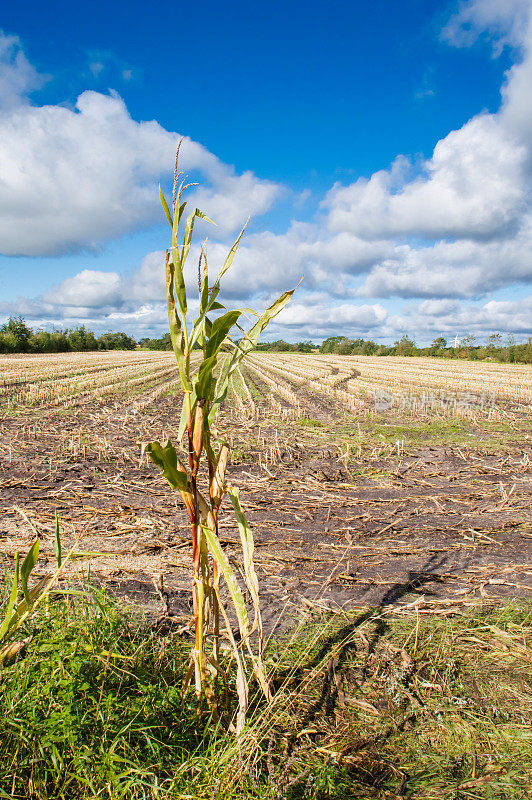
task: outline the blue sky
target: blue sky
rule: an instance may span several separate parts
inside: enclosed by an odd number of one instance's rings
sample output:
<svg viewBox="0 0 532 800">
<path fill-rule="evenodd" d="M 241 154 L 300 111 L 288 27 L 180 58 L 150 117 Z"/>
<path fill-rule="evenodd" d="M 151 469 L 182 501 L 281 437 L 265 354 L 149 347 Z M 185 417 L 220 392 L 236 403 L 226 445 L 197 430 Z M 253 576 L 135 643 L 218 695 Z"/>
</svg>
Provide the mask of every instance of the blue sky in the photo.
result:
<svg viewBox="0 0 532 800">
<path fill-rule="evenodd" d="M 164 331 L 161 252 L 168 243 L 154 191 L 159 180 L 168 186 L 176 140 L 183 134 L 183 165 L 201 185 L 192 196 L 219 224 L 208 232 L 210 261 L 214 267 L 249 213 L 252 219 L 227 288 L 229 303 L 253 302 L 259 307 L 306 274 L 295 298 L 271 331 L 271 337 L 320 339 L 338 333 L 390 341 L 407 332 L 423 343 L 438 335 L 475 334 L 479 340 L 497 330 L 522 338 L 532 332 L 532 302 L 526 287 L 531 275 L 530 152 L 532 133 L 530 0 L 469 0 L 463 3 L 421 0 L 361 2 L 298 2 L 202 4 L 138 3 L 45 4 L 23 1 L 4 6 L 0 20 L 0 257 L 0 319 L 19 312 L 36 328 L 84 323 L 98 331 L 122 329 L 139 336 Z"/>
</svg>

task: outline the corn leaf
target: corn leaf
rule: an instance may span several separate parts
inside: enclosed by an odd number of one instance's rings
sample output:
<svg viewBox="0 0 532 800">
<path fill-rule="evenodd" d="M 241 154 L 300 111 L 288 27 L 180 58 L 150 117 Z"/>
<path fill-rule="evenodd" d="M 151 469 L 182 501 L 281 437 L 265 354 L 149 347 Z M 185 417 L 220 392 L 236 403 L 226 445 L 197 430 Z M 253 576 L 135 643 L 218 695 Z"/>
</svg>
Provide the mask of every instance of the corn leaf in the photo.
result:
<svg viewBox="0 0 532 800">
<path fill-rule="evenodd" d="M 209 298 L 208 275 L 205 275 L 203 279 L 202 284 L 200 296 L 200 312 L 204 312 L 206 310 Z"/>
<path fill-rule="evenodd" d="M 295 289 L 283 293 L 259 318 L 253 327 L 247 332 L 246 339 L 254 346 L 256 346 L 261 333 L 271 321 L 287 304 L 295 291 Z"/>
<path fill-rule="evenodd" d="M 184 267 L 184 265 L 189 253 L 194 226 L 195 218 L 199 218 L 211 224 L 215 224 L 210 218 L 197 208 L 187 217 L 181 257 L 181 262 Z"/>
<path fill-rule="evenodd" d="M 55 530 L 53 546 L 54 555 L 55 555 L 58 567 L 61 567 L 62 556 L 62 552 L 60 536 L 59 521 L 58 516 L 56 510 L 55 517 Z"/>
<path fill-rule="evenodd" d="M 158 441 L 149 443 L 146 447 L 145 451 L 155 464 L 161 469 L 164 476 L 173 489 L 178 489 L 189 493 L 190 487 L 187 474 L 184 468 L 178 461 L 177 454 L 175 449 L 169 440 L 163 448 Z"/>
<path fill-rule="evenodd" d="M 32 637 L 31 636 L 19 642 L 8 644 L 0 648 L 0 666 L 6 665 L 16 660 L 18 656 L 22 653 L 31 641 Z"/>
<path fill-rule="evenodd" d="M 206 347 L 206 356 L 209 357 L 217 354 L 221 346 L 225 340 L 229 332 L 239 318 L 242 312 L 240 309 L 230 311 L 219 317 L 213 322 L 209 338 Z"/>
<path fill-rule="evenodd" d="M 20 572 L 21 583 L 24 597 L 28 605 L 30 604 L 30 600 L 28 586 L 28 579 L 38 559 L 39 553 L 40 540 L 37 538 L 28 552 L 22 564 Z"/>
<path fill-rule="evenodd" d="M 13 610 L 17 600 L 19 580 L 19 554 L 15 553 L 15 569 L 10 597 L 4 613 L 4 618 L 0 627 L 0 643 L 4 640 L 11 626 L 10 624 Z"/>
<path fill-rule="evenodd" d="M 205 359 L 201 364 L 198 372 L 198 376 L 195 385 L 195 389 L 197 398 L 207 400 L 210 394 L 210 390 L 213 379 L 213 371 L 216 365 L 217 355 L 215 354 Z"/>
<path fill-rule="evenodd" d="M 171 213 L 168 204 L 159 184 L 159 194 L 162 206 L 167 219 L 171 227 L 173 228 L 173 221 Z"/>
<path fill-rule="evenodd" d="M 187 312 L 187 298 L 183 272 L 183 266 L 184 262 L 183 253 L 179 254 L 179 247 L 172 247 L 172 259 L 174 266 L 174 276 L 175 294 L 177 298 L 181 312 L 184 316 Z"/>
<path fill-rule="evenodd" d="M 33 608 L 37 600 L 49 584 L 50 579 L 50 575 L 46 575 L 40 579 L 34 587 L 28 592 L 28 600 L 25 598 L 16 606 L 12 614 L 9 625 L 8 636 L 18 629 Z"/>
<path fill-rule="evenodd" d="M 191 414 L 194 414 L 197 397 L 195 388 L 190 383 L 191 390 L 188 394 L 188 401 L 187 399 L 187 395 L 185 395 L 182 406 L 180 421 L 178 432 L 178 441 L 181 442 L 184 433 L 187 427 L 187 403 L 190 403 Z"/>
<path fill-rule="evenodd" d="M 233 570 L 222 548 L 216 533 L 207 526 L 201 525 L 209 548 L 214 558 L 217 562 L 224 576 L 229 592 L 230 593 L 238 620 L 239 628 L 242 639 L 246 638 L 249 632 L 249 626 L 246 607 L 243 595 Z"/>
<path fill-rule="evenodd" d="M 244 233 L 250 219 L 248 219 L 242 229 L 239 235 L 231 248 L 219 273 L 214 285 L 213 289 L 216 289 L 216 293 L 215 296 L 217 296 L 221 279 L 233 263 L 234 258 L 240 241 Z"/>
<path fill-rule="evenodd" d="M 227 635 L 229 639 L 234 657 L 237 665 L 236 684 L 237 693 L 239 701 L 239 707 L 237 713 L 237 722 L 235 732 L 237 735 L 241 733 L 244 727 L 246 714 L 248 706 L 249 689 L 244 667 L 244 664 L 240 649 L 236 643 L 228 617 L 216 586 L 214 588 L 220 610 L 226 626 Z"/>
<path fill-rule="evenodd" d="M 182 386 L 185 391 L 190 391 L 192 387 L 187 377 L 184 352 L 184 343 L 181 322 L 177 313 L 175 302 L 175 264 L 169 260 L 169 256 L 167 253 L 166 260 L 166 289 L 169 326 L 172 345 L 179 369 Z"/>
<path fill-rule="evenodd" d="M 255 623 L 260 628 L 259 585 L 253 559 L 254 551 L 254 538 L 250 527 L 240 506 L 238 490 L 231 486 L 227 486 L 227 493 L 230 499 L 234 509 L 241 540 L 246 584 L 251 597 L 255 613 Z"/>
</svg>

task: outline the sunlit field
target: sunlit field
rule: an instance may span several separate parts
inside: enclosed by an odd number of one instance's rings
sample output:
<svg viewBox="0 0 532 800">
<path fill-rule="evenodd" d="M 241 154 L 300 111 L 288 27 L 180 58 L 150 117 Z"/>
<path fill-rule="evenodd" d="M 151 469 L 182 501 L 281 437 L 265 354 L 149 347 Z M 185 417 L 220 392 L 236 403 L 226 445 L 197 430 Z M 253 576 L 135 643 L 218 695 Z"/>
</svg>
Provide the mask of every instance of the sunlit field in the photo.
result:
<svg viewBox="0 0 532 800">
<path fill-rule="evenodd" d="M 8 357 L 0 359 L 2 554 L 8 575 L 15 551 L 26 553 L 38 533 L 41 555 L 32 577 L 44 577 L 53 565 L 55 517 L 58 513 L 63 553 L 75 548 L 56 586 L 84 591 L 80 598 L 56 594 L 24 628 L 34 638 L 26 653 L 4 668 L 5 694 L 0 751 L 5 777 L 0 787 L 14 796 L 46 798 L 53 782 L 59 797 L 213 797 L 334 797 L 450 797 L 460 784 L 466 797 L 519 797 L 530 782 L 530 593 L 532 589 L 530 507 L 530 411 L 532 372 L 531 367 L 433 359 L 255 353 L 233 376 L 217 434 L 230 445 L 229 472 L 255 536 L 255 565 L 260 583 L 267 666 L 275 693 L 273 704 L 264 709 L 257 694 L 241 747 L 205 719 L 198 729 L 192 706 L 178 704 L 190 640 L 189 519 L 142 450 L 149 439 L 177 440 L 182 395 L 173 353 L 139 351 Z M 233 526 L 222 505 L 219 535 L 230 561 L 239 552 Z M 38 702 L 28 700 L 38 685 L 44 693 Z M 36 744 L 41 735 L 48 737 L 45 751 Z"/>
</svg>

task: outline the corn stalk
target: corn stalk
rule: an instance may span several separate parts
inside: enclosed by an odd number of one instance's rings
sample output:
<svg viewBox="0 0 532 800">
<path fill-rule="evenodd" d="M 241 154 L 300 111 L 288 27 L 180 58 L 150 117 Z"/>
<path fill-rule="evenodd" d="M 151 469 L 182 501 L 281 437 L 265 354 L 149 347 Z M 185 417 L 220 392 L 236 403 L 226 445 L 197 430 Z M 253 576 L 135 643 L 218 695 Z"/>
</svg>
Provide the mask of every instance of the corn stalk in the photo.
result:
<svg viewBox="0 0 532 800">
<path fill-rule="evenodd" d="M 261 315 L 249 309 L 227 310 L 218 300 L 222 278 L 231 266 L 245 226 L 230 250 L 214 282 L 210 284 L 206 254 L 202 248 L 199 261 L 199 314 L 189 329 L 187 290 L 184 277 L 185 265 L 190 250 L 196 218 L 212 222 L 198 207 L 187 216 L 182 239 L 178 236 L 186 204 L 181 197 L 187 187 L 177 171 L 178 149 L 174 179 L 173 201 L 171 208 L 159 186 L 161 203 L 172 232 L 171 247 L 165 252 L 166 296 L 171 339 L 178 366 L 184 398 L 178 435 L 179 443 L 185 436 L 186 464 L 180 459 L 172 443 L 151 442 L 144 450 L 160 469 L 172 488 L 180 492 L 190 520 L 192 544 L 194 640 L 189 671 L 183 690 L 187 690 L 193 676 L 199 709 L 204 696 L 214 715 L 238 733 L 243 729 L 249 688 L 245 668 L 251 669 L 264 695 L 269 699 L 270 692 L 262 662 L 262 637 L 257 578 L 253 562 L 253 537 L 241 509 L 237 491 L 228 486 L 225 476 L 229 450 L 226 444 L 218 445 L 213 430 L 213 423 L 227 393 L 230 381 L 247 354 L 256 347 L 260 334 L 289 301 L 293 291 L 286 291 Z M 234 509 L 242 546 L 243 564 L 242 576 L 252 602 L 254 618 L 251 624 L 242 589 L 220 543 L 218 532 L 218 517 L 226 492 Z M 221 636 L 228 639 L 236 665 L 236 682 L 239 698 L 236 727 L 228 721 L 220 707 L 215 678 L 222 677 L 225 686 L 228 676 L 220 664 L 219 649 Z M 221 600 L 220 582 L 223 575 L 239 630 L 239 637 L 234 635 L 227 610 Z M 239 325 L 240 317 L 247 312 L 257 318 L 247 332 Z M 200 351 L 200 361 L 198 367 L 191 368 L 192 349 Z M 242 336 L 236 345 L 229 338 L 229 332 L 236 327 Z M 206 484 L 204 491 L 200 489 L 200 477 Z"/>
</svg>

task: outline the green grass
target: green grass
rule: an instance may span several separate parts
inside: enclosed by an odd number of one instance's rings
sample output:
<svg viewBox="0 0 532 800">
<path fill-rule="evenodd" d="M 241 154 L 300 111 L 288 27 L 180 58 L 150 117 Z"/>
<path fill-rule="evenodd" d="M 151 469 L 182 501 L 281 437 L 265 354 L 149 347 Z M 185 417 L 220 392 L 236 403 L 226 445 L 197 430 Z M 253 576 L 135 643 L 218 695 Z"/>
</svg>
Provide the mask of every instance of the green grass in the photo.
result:
<svg viewBox="0 0 532 800">
<path fill-rule="evenodd" d="M 295 633 L 270 642 L 267 658 L 276 692 L 271 707 L 256 699 L 252 702 L 248 724 L 239 741 L 212 724 L 208 714 L 197 717 L 193 694 L 182 704 L 180 688 L 189 659 L 190 640 L 176 635 L 159 636 L 144 622 L 120 609 L 114 601 L 93 589 L 82 598 L 57 600 L 38 614 L 23 635 L 34 634 L 26 656 L 0 674 L 0 796 L 40 800 L 63 799 L 209 798 L 302 798 L 411 798 L 415 800 L 520 800 L 532 784 L 532 710 L 531 661 L 532 605 L 514 603 L 502 608 L 481 607 L 453 617 L 380 614 L 376 612 L 306 618 Z M 402 647 L 413 659 L 412 665 L 401 656 Z"/>
<path fill-rule="evenodd" d="M 418 420 L 406 417 L 389 417 L 387 421 L 381 419 L 379 414 L 379 418 L 354 417 L 352 423 L 321 425 L 321 433 L 334 437 L 337 442 L 348 443 L 356 446 L 361 442 L 365 450 L 383 444 L 393 444 L 399 440 L 404 442 L 406 450 L 427 445 L 433 446 L 454 445 L 471 447 L 477 450 L 493 450 L 513 444 L 520 440 L 527 430 L 527 423 L 521 422 L 512 425 L 501 422 L 482 421 L 480 426 L 469 420 L 455 419 L 426 419 Z M 311 421 L 303 425 L 308 428 L 318 427 Z M 360 437 L 357 423 L 360 425 Z"/>
<path fill-rule="evenodd" d="M 325 427 L 325 423 L 311 418 L 306 418 L 302 417 L 297 420 L 297 424 L 303 427 L 312 428 L 321 428 Z"/>
<path fill-rule="evenodd" d="M 532 605 L 514 605 L 501 609 L 480 608 L 449 620 L 438 616 L 424 617 L 418 622 L 410 616 L 337 620 L 331 624 L 325 638 L 321 633 L 326 619 L 316 621 L 295 644 L 300 650 L 313 641 L 307 668 L 334 655 L 347 707 L 340 707 L 336 678 L 324 677 L 323 670 L 308 682 L 285 722 L 295 737 L 302 718 L 312 731 L 309 757 L 318 743 L 340 769 L 336 778 L 350 781 L 333 797 L 364 797 L 403 796 L 421 799 L 481 797 L 490 798 L 525 798 L 532 781 L 532 681 L 531 677 L 532 649 L 523 645 L 532 630 Z M 404 645 L 414 663 L 406 663 L 400 652 Z M 290 669 L 291 652 L 284 666 Z"/>
</svg>

